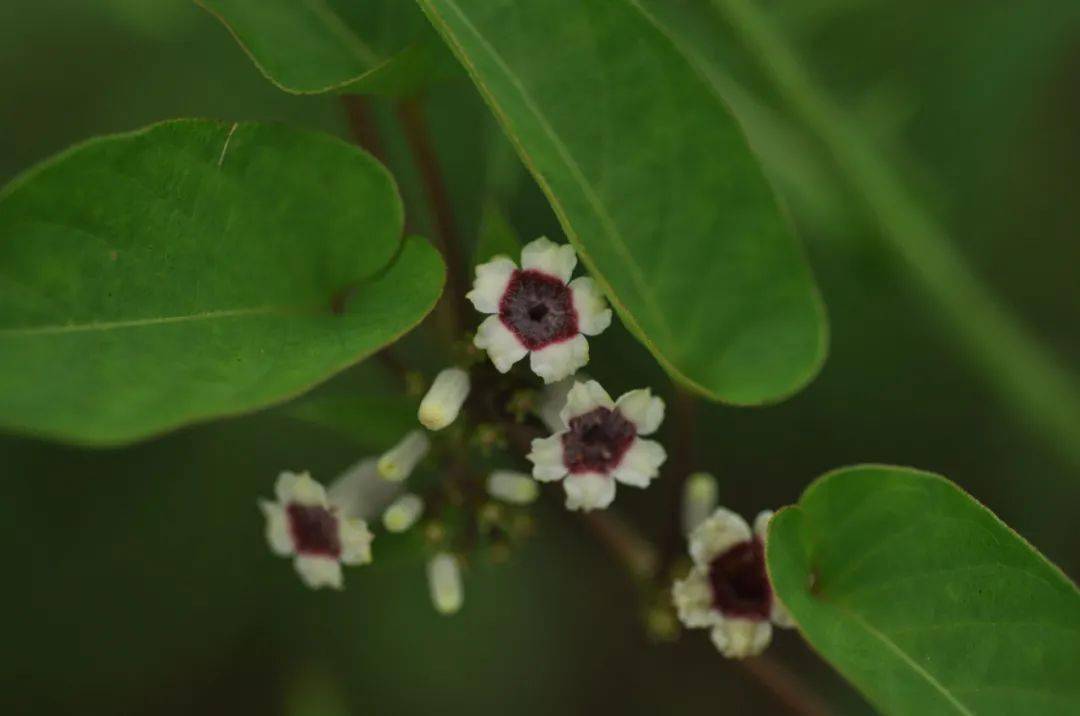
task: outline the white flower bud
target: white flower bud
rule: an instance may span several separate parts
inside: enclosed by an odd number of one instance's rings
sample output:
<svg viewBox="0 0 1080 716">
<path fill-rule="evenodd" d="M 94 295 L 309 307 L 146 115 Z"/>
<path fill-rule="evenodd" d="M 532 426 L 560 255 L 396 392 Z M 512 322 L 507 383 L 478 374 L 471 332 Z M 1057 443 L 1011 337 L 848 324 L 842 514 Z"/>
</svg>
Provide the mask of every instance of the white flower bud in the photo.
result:
<svg viewBox="0 0 1080 716">
<path fill-rule="evenodd" d="M 423 500 L 417 495 L 410 493 L 406 493 L 397 498 L 384 512 L 382 516 L 383 525 L 389 532 L 398 533 L 408 530 L 418 521 L 423 512 L 424 506 Z"/>
<path fill-rule="evenodd" d="M 435 608 L 441 614 L 449 615 L 457 612 L 462 606 L 464 597 L 460 569 L 457 558 L 448 553 L 440 553 L 429 562 L 427 568 L 427 573 L 432 601 Z"/>
<path fill-rule="evenodd" d="M 688 535 L 702 522 L 711 515 L 717 505 L 718 497 L 718 488 L 716 478 L 707 473 L 695 473 L 688 478 L 684 486 L 682 501 L 682 524 L 684 533 Z"/>
<path fill-rule="evenodd" d="M 470 378 L 465 370 L 458 368 L 446 368 L 438 374 L 421 403 L 418 412 L 419 422 L 428 429 L 434 431 L 440 430 L 450 425 L 457 417 L 470 391 Z"/>
<path fill-rule="evenodd" d="M 380 457 L 377 466 L 379 474 L 387 480 L 398 481 L 405 480 L 428 452 L 431 442 L 422 430 L 414 430 L 409 433 L 396 445 Z"/>
<path fill-rule="evenodd" d="M 490 495 L 495 498 L 511 504 L 522 505 L 529 504 L 536 500 L 539 494 L 538 484 L 532 477 L 526 474 L 512 471 L 497 470 L 490 474 L 487 481 L 487 490 Z"/>
</svg>

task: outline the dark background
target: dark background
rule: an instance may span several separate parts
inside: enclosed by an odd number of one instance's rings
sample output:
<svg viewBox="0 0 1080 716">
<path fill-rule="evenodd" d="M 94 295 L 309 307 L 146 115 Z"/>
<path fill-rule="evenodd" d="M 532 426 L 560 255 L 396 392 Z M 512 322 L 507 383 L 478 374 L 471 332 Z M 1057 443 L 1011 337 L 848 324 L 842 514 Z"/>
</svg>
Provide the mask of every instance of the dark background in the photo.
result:
<svg viewBox="0 0 1080 716">
<path fill-rule="evenodd" d="M 704 632 L 687 633 L 678 644 L 652 644 L 640 626 L 640 607 L 628 578 L 581 524 L 549 501 L 538 506 L 538 534 L 505 565 L 477 564 L 467 575 L 465 608 L 454 618 L 439 617 L 429 606 L 421 556 L 401 549 L 369 568 L 348 571 L 344 593 L 311 593 L 265 546 L 255 498 L 268 495 L 279 470 L 307 468 L 324 481 L 358 458 L 388 446 L 380 433 L 341 435 L 275 411 L 203 425 L 127 449 L 90 451 L 0 436 L 0 524 L 7 533 L 0 642 L 0 709 L 5 713 L 159 714 L 254 713 L 324 716 L 347 713 L 628 713 L 783 712 L 770 694 L 711 648 Z M 1070 367 L 1080 358 L 1080 191 L 1080 26 L 1076 2 L 807 0 L 767 4 L 835 100 L 852 112 L 997 296 Z M 780 406 L 754 410 L 701 406 L 695 460 L 720 478 L 722 502 L 746 514 L 794 501 L 810 479 L 831 468 L 867 460 L 910 465 L 947 474 L 1074 576 L 1080 573 L 1080 536 L 1076 529 L 1080 468 L 981 377 L 934 314 L 940 310 L 909 281 L 848 197 L 793 152 L 768 166 L 793 210 L 829 307 L 832 341 L 827 367 L 809 388 Z M 338 98 L 286 96 L 262 78 L 217 21 L 185 0 L 2 0 L 0 15 L 0 181 L 80 139 L 180 116 L 279 120 L 348 136 Z M 430 91 L 427 106 L 463 236 L 476 236 L 481 203 L 495 195 L 504 201 L 521 236 L 562 234 L 531 179 L 490 181 L 489 163 L 505 146 L 468 81 L 451 79 Z M 593 343 L 593 373 L 620 389 L 665 381 L 643 350 L 615 329 Z M 866 713 L 869 708 L 791 633 L 781 633 L 771 653 L 806 677 L 842 713 Z M 391 167 L 403 187 L 414 229 L 430 228 L 388 104 L 375 103 Z M 647 492 L 622 490 L 616 506 L 652 537 L 663 533 L 664 482 Z M 368 368 L 330 384 L 344 390 Z"/>
</svg>

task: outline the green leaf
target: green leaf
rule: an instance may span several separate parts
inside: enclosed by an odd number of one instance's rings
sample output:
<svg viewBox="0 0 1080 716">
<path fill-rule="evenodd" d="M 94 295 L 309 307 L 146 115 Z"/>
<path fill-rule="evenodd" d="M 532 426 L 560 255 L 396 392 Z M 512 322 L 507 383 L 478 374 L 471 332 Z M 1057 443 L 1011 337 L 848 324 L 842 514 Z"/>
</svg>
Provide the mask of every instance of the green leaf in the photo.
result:
<svg viewBox="0 0 1080 716">
<path fill-rule="evenodd" d="M 626 324 L 677 381 L 710 398 L 738 404 L 753 404 L 780 399 L 802 387 L 820 368 L 826 348 L 824 311 L 803 253 L 739 127 L 716 92 L 680 48 L 634 0 L 553 0 L 547 3 L 493 3 L 486 0 L 420 0 L 423 8 L 470 74 L 551 202 L 564 230 Z"/>
<path fill-rule="evenodd" d="M 298 421 L 323 428 L 342 436 L 369 454 L 379 454 L 389 449 L 409 431 L 417 427 L 418 399 L 406 397 L 403 393 L 400 379 L 383 370 L 377 361 L 369 361 L 352 369 L 280 408 L 281 414 Z"/>
<path fill-rule="evenodd" d="M 860 465 L 823 476 L 806 490 L 798 505 L 778 512 L 770 527 L 766 559 L 776 591 L 811 644 L 862 691 L 875 706 L 887 714 L 1074 714 L 1080 712 L 1080 593 L 1071 581 L 991 512 L 944 478 L 913 469 Z"/>
<path fill-rule="evenodd" d="M 281 89 L 294 94 L 343 93 L 407 93 L 417 88 L 443 65 L 435 43 L 416 38 L 424 28 L 422 18 L 412 4 L 398 0 L 375 2 L 346 2 L 342 0 L 195 0 L 199 4 L 222 22 L 266 78 Z"/>
<path fill-rule="evenodd" d="M 272 125 L 177 121 L 122 135 L 92 140 L 38 166 L 0 192 L 0 425 L 74 442 L 100 444 L 127 442 L 195 421 L 253 410 L 299 393 L 402 336 L 425 316 L 440 295 L 444 271 L 439 255 L 420 238 L 400 243 L 402 208 L 392 177 L 363 151 L 331 137 Z"/>
<path fill-rule="evenodd" d="M 474 265 L 487 262 L 497 255 L 505 255 L 517 260 L 522 246 L 520 239 L 502 210 L 494 202 L 488 201 L 483 206 L 476 247 L 473 259 Z"/>
</svg>

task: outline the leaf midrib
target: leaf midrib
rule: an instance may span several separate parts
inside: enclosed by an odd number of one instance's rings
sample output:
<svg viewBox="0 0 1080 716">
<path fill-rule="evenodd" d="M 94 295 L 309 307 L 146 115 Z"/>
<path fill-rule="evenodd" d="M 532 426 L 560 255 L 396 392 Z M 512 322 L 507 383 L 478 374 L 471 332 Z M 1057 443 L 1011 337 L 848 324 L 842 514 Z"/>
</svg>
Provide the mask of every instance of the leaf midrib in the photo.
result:
<svg viewBox="0 0 1080 716">
<path fill-rule="evenodd" d="M 0 329 L 0 337 L 11 337 L 45 335 L 56 335 L 114 330 L 228 318 L 277 314 L 283 315 L 301 310 L 298 306 L 273 305 L 214 310 L 197 313 L 108 321 L 98 321 L 86 323 L 59 324 Z"/>
</svg>

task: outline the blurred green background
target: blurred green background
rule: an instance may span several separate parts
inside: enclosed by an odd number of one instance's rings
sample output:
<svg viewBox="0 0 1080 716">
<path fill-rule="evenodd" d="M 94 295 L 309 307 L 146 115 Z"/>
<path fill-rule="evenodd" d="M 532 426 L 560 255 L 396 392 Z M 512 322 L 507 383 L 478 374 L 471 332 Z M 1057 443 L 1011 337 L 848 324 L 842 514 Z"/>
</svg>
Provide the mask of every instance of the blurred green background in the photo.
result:
<svg viewBox="0 0 1080 716">
<path fill-rule="evenodd" d="M 784 712 L 775 698 L 711 648 L 703 631 L 685 634 L 679 644 L 652 644 L 640 627 L 640 608 L 629 580 L 577 520 L 549 501 L 538 506 L 538 535 L 506 565 L 476 564 L 466 576 L 466 608 L 454 618 L 439 617 L 429 606 L 421 556 L 375 544 L 376 565 L 348 572 L 344 593 L 308 593 L 288 565 L 267 551 L 255 499 L 268 494 L 279 470 L 308 468 L 325 481 L 358 458 L 389 446 L 386 429 L 343 435 L 275 411 L 198 426 L 127 450 L 89 451 L 0 436 L 0 522 L 7 534 L 0 706 L 4 714 L 275 714 L 325 716 L 350 713 L 469 714 Z M 1080 359 L 1080 192 L 1080 4 L 1074 2 L 802 0 L 763 4 L 834 99 L 850 111 L 992 289 L 1069 367 Z M 831 356 L 811 387 L 778 407 L 754 410 L 701 406 L 695 462 L 719 476 L 722 502 L 746 514 L 794 501 L 808 480 L 835 466 L 870 461 L 910 465 L 947 474 L 1073 575 L 1080 573 L 1080 534 L 1075 528 L 1080 469 L 987 385 L 889 254 L 852 201 L 746 63 L 734 35 L 726 53 L 742 102 L 733 103 L 753 137 L 773 137 L 777 143 L 758 147 L 807 245 L 831 315 Z M 261 77 L 218 22 L 186 0 L 2 0 L 0 18 L 0 181 L 80 139 L 180 116 L 280 120 L 348 136 L 338 98 L 285 96 Z M 532 180 L 496 166 L 508 150 L 470 84 L 461 78 L 438 85 L 425 99 L 463 236 L 475 237 L 484 201 L 502 201 L 522 237 L 562 234 Z M 616 329 L 594 342 L 592 372 L 616 391 L 665 380 L 645 351 Z M 791 633 L 781 633 L 772 647 L 777 658 L 806 675 L 840 713 L 867 713 L 870 709 Z M 389 104 L 376 102 L 389 164 L 403 187 L 413 228 L 430 228 Z M 652 536 L 662 536 L 668 495 L 663 480 L 647 492 L 623 490 L 616 505 Z M 372 380 L 369 367 L 341 377 L 324 390 L 341 393 Z M 439 360 L 421 355 L 416 365 L 431 370 Z M 405 347 L 421 354 L 422 335 Z"/>
</svg>

